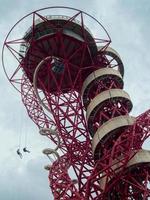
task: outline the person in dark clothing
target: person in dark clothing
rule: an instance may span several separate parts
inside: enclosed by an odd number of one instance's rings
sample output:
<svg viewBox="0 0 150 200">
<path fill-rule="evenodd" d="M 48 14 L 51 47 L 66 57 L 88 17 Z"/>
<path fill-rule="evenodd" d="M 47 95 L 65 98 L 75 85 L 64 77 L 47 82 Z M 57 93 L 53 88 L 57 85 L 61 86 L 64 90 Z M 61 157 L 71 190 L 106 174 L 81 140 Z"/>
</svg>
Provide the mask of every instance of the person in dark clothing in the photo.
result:
<svg viewBox="0 0 150 200">
<path fill-rule="evenodd" d="M 20 149 L 17 149 L 16 153 L 17 151 L 17 153 L 20 157 L 22 160 L 22 156 L 23 158 L 21 151 L 20 153 Z"/>
<path fill-rule="evenodd" d="M 25 152 L 30 153 L 30 151 L 26 149 L 28 148 L 24 147 L 23 150 Z"/>
</svg>

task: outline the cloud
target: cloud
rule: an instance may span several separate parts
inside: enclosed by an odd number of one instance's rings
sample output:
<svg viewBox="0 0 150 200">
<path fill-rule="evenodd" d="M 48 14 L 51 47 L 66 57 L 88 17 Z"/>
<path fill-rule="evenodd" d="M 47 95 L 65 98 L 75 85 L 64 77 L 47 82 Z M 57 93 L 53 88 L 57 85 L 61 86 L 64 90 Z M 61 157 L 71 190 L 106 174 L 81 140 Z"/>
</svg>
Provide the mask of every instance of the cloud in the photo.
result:
<svg viewBox="0 0 150 200">
<path fill-rule="evenodd" d="M 10 168 L 7 168 L 7 173 L 4 169 L 2 174 L 1 177 L 1 183 L 3 183 L 0 188 L 0 195 L 3 200 L 24 200 L 29 199 L 43 200 L 52 199 L 52 194 L 51 196 L 50 191 L 48 183 L 48 173 L 41 167 L 43 163 L 41 162 L 42 158 L 40 156 L 29 161 L 23 165 L 18 160 L 17 166 L 14 166 Z"/>
</svg>

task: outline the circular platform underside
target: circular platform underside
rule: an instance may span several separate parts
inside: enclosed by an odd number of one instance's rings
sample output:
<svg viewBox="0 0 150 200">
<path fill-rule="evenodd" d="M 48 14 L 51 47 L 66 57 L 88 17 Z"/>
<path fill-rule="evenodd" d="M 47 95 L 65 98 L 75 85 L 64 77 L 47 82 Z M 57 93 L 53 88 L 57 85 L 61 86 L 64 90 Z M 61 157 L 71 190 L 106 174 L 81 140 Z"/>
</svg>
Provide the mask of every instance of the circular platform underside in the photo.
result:
<svg viewBox="0 0 150 200">
<path fill-rule="evenodd" d="M 61 19 L 58 18 L 45 21 L 35 25 L 34 30 L 28 31 L 24 37 L 24 39 L 28 45 L 26 51 L 22 60 L 22 65 L 24 70 L 31 82 L 33 82 L 33 78 L 34 72 L 38 64 L 47 57 L 51 57 L 51 61 L 45 62 L 39 71 L 38 76 L 37 87 L 41 89 L 50 93 L 59 92 L 57 91 L 61 89 L 62 92 L 67 92 L 71 89 L 75 89 L 77 91 L 81 91 L 82 84 L 85 79 L 90 73 L 96 69 L 107 66 L 104 58 L 98 66 L 94 65 L 94 60 L 96 60 L 97 52 L 97 46 L 95 41 L 93 37 L 86 27 L 82 27 L 81 25 L 77 24 L 74 20 L 69 22 L 63 18 Z M 55 59 L 59 60 L 63 68 L 60 70 L 58 65 L 52 64 L 54 58 Z"/>
</svg>

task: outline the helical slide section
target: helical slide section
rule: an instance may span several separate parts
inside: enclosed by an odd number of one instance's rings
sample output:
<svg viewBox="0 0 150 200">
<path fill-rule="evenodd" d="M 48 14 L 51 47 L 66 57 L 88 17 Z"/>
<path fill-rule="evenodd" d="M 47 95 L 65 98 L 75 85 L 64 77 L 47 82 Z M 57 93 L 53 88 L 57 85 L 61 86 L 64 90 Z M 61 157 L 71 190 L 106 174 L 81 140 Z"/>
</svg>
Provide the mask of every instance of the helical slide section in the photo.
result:
<svg viewBox="0 0 150 200">
<path fill-rule="evenodd" d="M 45 62 L 50 62 L 52 60 L 52 56 L 49 56 L 45 58 L 40 62 L 39 63 L 36 68 L 34 72 L 33 81 L 33 85 L 35 93 L 36 96 L 41 106 L 43 106 L 50 114 L 51 111 L 49 107 L 43 102 L 38 92 L 37 82 L 38 80 L 38 73 L 40 69 L 41 67 L 42 69 L 43 64 L 47 63 Z"/>
<path fill-rule="evenodd" d="M 55 130 L 48 128 L 44 128 L 40 129 L 39 133 L 43 136 L 47 136 L 52 135 L 56 137 L 57 139 L 57 143 L 56 147 L 52 149 L 53 148 L 46 148 L 43 150 L 43 154 L 45 154 L 50 160 L 51 161 L 50 155 L 53 155 L 57 158 L 55 159 L 59 159 L 59 155 L 57 151 L 59 149 L 60 143 L 60 138 L 59 138 L 57 130 Z M 50 170 L 51 166 L 50 165 L 46 165 L 44 168 L 47 170 Z"/>
<path fill-rule="evenodd" d="M 71 165 L 69 159 L 68 155 L 66 154 L 60 156 L 58 152 L 58 150 L 62 148 L 60 147 L 61 143 L 60 137 L 57 128 L 42 128 L 38 131 L 42 136 L 46 136 L 49 138 L 54 138 L 55 144 L 55 148 L 46 148 L 42 150 L 43 154 L 47 156 L 52 164 L 45 165 L 44 168 L 49 171 L 49 175 L 50 185 L 52 192 L 55 197 L 55 199 L 63 200 L 72 198 L 73 195 L 75 200 L 76 199 L 82 199 L 80 196 L 76 187 L 76 180 L 72 180 L 69 175 L 68 171 Z M 51 61 L 52 58 L 48 56 L 43 60 L 39 63 L 35 70 L 34 74 L 33 83 L 35 93 L 38 100 L 41 106 L 46 109 L 50 114 L 52 112 L 51 111 L 49 107 L 42 100 L 38 92 L 37 82 L 38 80 L 38 73 L 40 69 L 45 62 Z M 55 157 L 54 158 L 53 160 L 51 156 Z"/>
<path fill-rule="evenodd" d="M 88 129 L 92 139 L 92 150 L 95 162 L 101 160 L 105 155 L 105 150 L 111 150 L 114 143 L 125 130 L 134 125 L 135 121 L 136 121 L 134 117 L 130 116 L 129 114 L 132 109 L 132 102 L 128 93 L 123 90 L 123 64 L 119 55 L 116 51 L 111 48 L 107 48 L 105 52 L 107 57 L 107 55 L 111 56 L 120 67 L 121 70 L 117 70 L 108 65 L 107 67 L 99 69 L 91 73 L 84 81 L 81 93 L 82 97 L 83 104 L 86 110 L 86 117 Z M 129 176 L 130 172 L 136 170 L 140 170 L 142 166 L 146 163 L 150 166 L 150 152 L 145 150 L 141 149 L 130 159 L 126 167 L 126 175 Z M 100 180 L 101 189 L 105 189 L 106 179 L 105 177 Z M 114 197 L 119 198 L 113 195 L 117 190 L 112 190 L 108 199 L 114 199 Z M 112 168 L 113 170 L 117 170 L 120 166 L 118 164 L 114 164 Z M 109 178 L 108 182 L 111 182 L 111 179 Z M 119 184 L 123 184 L 121 180 Z"/>
</svg>

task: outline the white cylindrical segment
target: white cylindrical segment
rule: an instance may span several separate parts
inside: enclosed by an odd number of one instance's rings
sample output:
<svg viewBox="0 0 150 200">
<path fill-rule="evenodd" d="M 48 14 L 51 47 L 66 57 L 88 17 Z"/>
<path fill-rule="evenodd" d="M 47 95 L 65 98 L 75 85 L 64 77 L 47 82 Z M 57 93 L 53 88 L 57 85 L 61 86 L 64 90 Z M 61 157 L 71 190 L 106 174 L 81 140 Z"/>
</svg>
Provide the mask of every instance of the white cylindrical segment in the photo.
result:
<svg viewBox="0 0 150 200">
<path fill-rule="evenodd" d="M 101 126 L 94 135 L 93 139 L 92 140 L 92 151 L 94 155 L 97 146 L 101 140 L 115 130 L 122 127 L 133 125 L 135 121 L 135 118 L 128 115 L 124 115 L 126 116 L 121 116 L 113 118 L 108 121 Z M 112 134 L 114 134 L 113 132 Z"/>
</svg>

